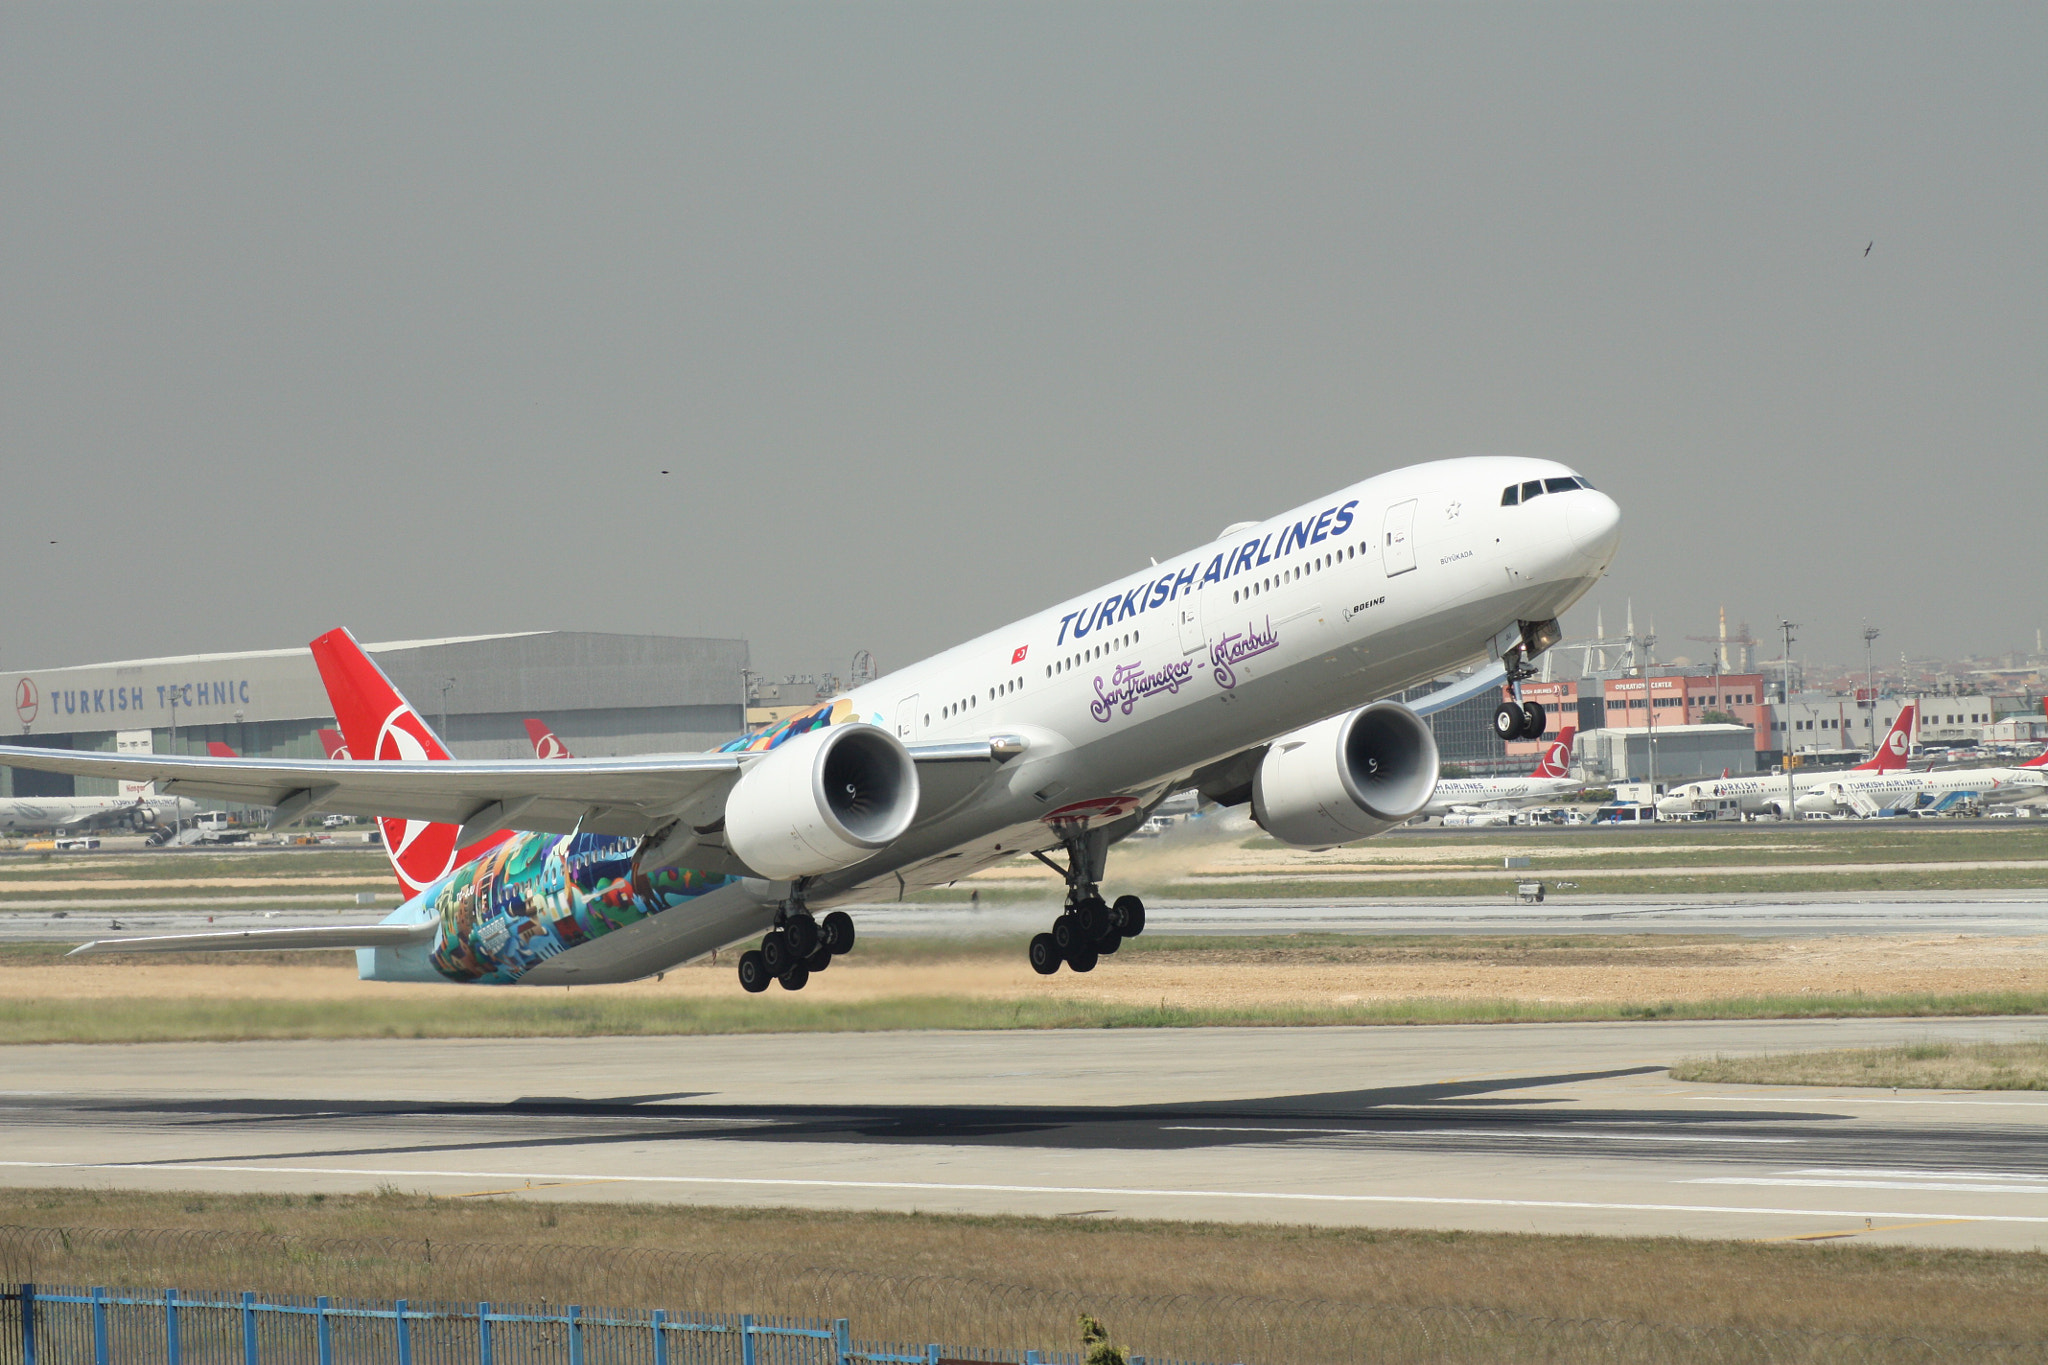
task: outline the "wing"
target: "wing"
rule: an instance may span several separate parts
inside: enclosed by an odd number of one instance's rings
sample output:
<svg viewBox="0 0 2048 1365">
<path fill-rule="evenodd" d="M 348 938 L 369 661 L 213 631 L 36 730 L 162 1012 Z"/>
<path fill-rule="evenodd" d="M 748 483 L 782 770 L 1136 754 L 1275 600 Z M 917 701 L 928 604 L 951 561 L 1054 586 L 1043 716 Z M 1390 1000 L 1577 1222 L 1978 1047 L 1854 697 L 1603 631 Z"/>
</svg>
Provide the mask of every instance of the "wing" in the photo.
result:
<svg viewBox="0 0 2048 1365">
<path fill-rule="evenodd" d="M 91 941 L 71 951 L 70 956 L 120 953 L 400 947 L 429 942 L 441 927 L 438 918 L 416 923 L 305 927 L 150 936 Z"/>
<path fill-rule="evenodd" d="M 276 807 L 282 820 L 312 810 L 460 824 L 463 844 L 504 828 L 562 833 L 573 831 L 634 836 L 652 833 L 682 818 L 698 828 L 715 825 L 722 817 L 725 796 L 744 767 L 767 754 L 695 753 L 614 758 L 487 761 L 265 760 L 109 754 L 0 745 L 0 765 L 78 775 L 155 782 L 165 794 Z M 934 790 L 921 804 L 921 817 L 955 805 L 941 793 L 978 788 L 995 761 L 1021 751 L 1022 742 L 1001 736 L 978 741 L 907 746 L 923 780 L 930 773 Z"/>
</svg>

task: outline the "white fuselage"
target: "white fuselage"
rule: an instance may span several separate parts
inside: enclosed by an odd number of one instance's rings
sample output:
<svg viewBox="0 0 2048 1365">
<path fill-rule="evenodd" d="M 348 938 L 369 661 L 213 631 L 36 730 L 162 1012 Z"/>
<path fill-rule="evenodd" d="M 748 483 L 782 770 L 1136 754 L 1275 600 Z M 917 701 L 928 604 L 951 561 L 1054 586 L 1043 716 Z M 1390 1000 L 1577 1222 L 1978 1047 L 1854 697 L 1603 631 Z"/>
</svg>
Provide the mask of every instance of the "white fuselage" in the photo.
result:
<svg viewBox="0 0 2048 1365">
<path fill-rule="evenodd" d="M 1437 785 L 1433 798 L 1423 813 L 1427 815 L 1441 815 L 1466 808 L 1487 807 L 1518 807 L 1561 798 L 1582 791 L 1586 783 L 1579 779 L 1524 776 L 1516 778 L 1481 779 L 1442 779 Z"/>
<path fill-rule="evenodd" d="M 192 802 L 168 796 L 123 796 L 0 798 L 0 831 L 56 831 L 106 827 L 122 824 L 145 826 L 179 815 L 188 817 L 198 808 Z"/>
<path fill-rule="evenodd" d="M 1505 484 L 1571 474 L 1553 461 L 1483 456 L 1419 465 L 1376 476 L 1029 616 L 858 688 L 847 699 L 856 715 L 916 744 L 1016 735 L 1024 752 L 961 791 L 928 782 L 914 828 L 871 859 L 806 885 L 812 907 L 948 883 L 990 863 L 1057 844 L 1046 819 L 1083 801 L 1124 798 L 1141 807 L 1182 786 L 1196 769 L 1480 659 L 1504 627 L 1556 618 L 1601 577 L 1618 545 L 1619 508 L 1589 487 L 1501 506 Z M 636 979 L 766 929 L 786 888 L 742 879 L 691 902 L 552 957 L 522 978 L 535 986 Z"/>
<path fill-rule="evenodd" d="M 1839 777 L 1810 789 L 1796 802 L 1799 811 L 1819 813 L 1850 812 L 1868 815 L 1882 809 L 1910 809 L 1922 798 L 1967 793 L 1986 803 L 1997 804 L 2021 801 L 2048 793 L 2048 769 L 2016 767 L 1990 767 L 1939 771 L 1914 771 Z"/>
<path fill-rule="evenodd" d="M 1668 815 L 1686 814 L 1694 811 L 1719 809 L 1722 802 L 1735 800 L 1740 811 L 1789 813 L 1799 799 L 1811 790 L 1832 781 L 1862 775 L 1837 770 L 1832 772 L 1802 773 L 1795 769 L 1789 773 L 1701 780 L 1670 789 L 1657 803 L 1658 811 Z"/>
</svg>

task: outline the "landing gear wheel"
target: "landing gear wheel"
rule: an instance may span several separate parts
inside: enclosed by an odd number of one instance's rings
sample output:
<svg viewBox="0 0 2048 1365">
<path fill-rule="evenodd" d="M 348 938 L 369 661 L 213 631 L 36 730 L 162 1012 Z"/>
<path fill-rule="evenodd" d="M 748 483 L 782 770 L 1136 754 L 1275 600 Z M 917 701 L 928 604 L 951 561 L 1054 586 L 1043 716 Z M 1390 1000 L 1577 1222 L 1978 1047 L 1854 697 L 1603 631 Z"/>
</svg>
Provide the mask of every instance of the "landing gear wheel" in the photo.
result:
<svg viewBox="0 0 2048 1365">
<path fill-rule="evenodd" d="M 853 919 L 846 912 L 834 910 L 825 916 L 820 926 L 823 946 L 833 955 L 842 955 L 852 950 L 855 940 L 855 927 Z"/>
<path fill-rule="evenodd" d="M 1049 936 L 1062 955 L 1070 953 L 1081 944 L 1083 937 L 1080 917 L 1072 912 L 1060 916 L 1056 919 Z"/>
<path fill-rule="evenodd" d="M 821 946 L 805 959 L 801 965 L 807 971 L 811 973 L 821 972 L 827 969 L 832 962 L 833 954 L 827 949 Z"/>
<path fill-rule="evenodd" d="M 770 975 L 779 978 L 797 963 L 797 959 L 784 932 L 779 929 L 769 932 L 764 938 L 759 952 Z"/>
<path fill-rule="evenodd" d="M 1122 944 L 1123 940 L 1122 936 L 1113 931 L 1097 941 L 1094 947 L 1096 952 L 1103 956 L 1114 954 Z"/>
<path fill-rule="evenodd" d="M 1079 949 L 1069 953 L 1066 960 L 1071 969 L 1079 974 L 1092 971 L 1098 963 L 1098 954 L 1093 948 Z"/>
<path fill-rule="evenodd" d="M 765 992 L 775 976 L 769 969 L 760 950 L 748 950 L 739 957 L 738 973 L 741 986 L 748 994 Z"/>
<path fill-rule="evenodd" d="M 807 968 L 798 963 L 778 978 L 784 989 L 791 991 L 800 991 L 807 984 L 810 974 Z"/>
<path fill-rule="evenodd" d="M 1547 717 L 1545 709 L 1541 704 L 1533 701 L 1527 701 L 1522 704 L 1521 709 L 1523 720 L 1522 738 L 1530 740 L 1541 739 L 1547 724 Z"/>
<path fill-rule="evenodd" d="M 1497 738 L 1503 741 L 1510 741 L 1520 738 L 1526 719 L 1522 708 L 1513 702 L 1504 702 L 1493 712 L 1492 727 Z"/>
<path fill-rule="evenodd" d="M 1078 919 L 1083 940 L 1092 943 L 1099 940 L 1111 931 L 1112 925 L 1110 910 L 1100 897 L 1091 896 L 1078 903 L 1073 912 Z"/>
<path fill-rule="evenodd" d="M 1039 933 L 1030 940 L 1028 954 L 1032 969 L 1042 975 L 1052 975 L 1057 973 L 1062 962 L 1062 954 L 1051 933 Z"/>
<path fill-rule="evenodd" d="M 1145 906 L 1141 899 L 1133 895 L 1118 897 L 1112 908 L 1112 919 L 1115 932 L 1123 938 L 1135 937 L 1142 933 L 1145 925 Z"/>
<path fill-rule="evenodd" d="M 807 914 L 791 915 L 781 927 L 788 941 L 792 959 L 799 961 L 810 957 L 817 948 L 820 940 L 820 929 L 817 921 Z"/>
</svg>

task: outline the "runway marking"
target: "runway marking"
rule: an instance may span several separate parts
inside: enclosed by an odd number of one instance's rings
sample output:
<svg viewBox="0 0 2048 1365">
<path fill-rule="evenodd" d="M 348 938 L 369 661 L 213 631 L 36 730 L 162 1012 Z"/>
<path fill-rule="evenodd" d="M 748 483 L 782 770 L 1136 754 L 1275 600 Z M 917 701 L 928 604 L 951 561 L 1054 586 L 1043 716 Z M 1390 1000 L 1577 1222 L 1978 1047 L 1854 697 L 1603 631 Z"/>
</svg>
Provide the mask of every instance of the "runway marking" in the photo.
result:
<svg viewBox="0 0 2048 1365">
<path fill-rule="evenodd" d="M 1401 1136 L 1470 1136 L 1539 1139 L 1543 1138 L 1568 1137 L 1615 1141 L 1665 1142 L 1670 1143 L 1706 1142 L 1753 1144 L 1799 1144 L 1809 1140 L 1800 1138 L 1717 1135 L 1679 1135 L 1591 1132 L 1567 1129 L 1536 1132 L 1495 1130 L 1420 1129 L 1407 1132 L 1383 1129 L 1286 1127 L 1167 1125 L 1161 1131 L 1218 1132 L 1341 1135 L 1380 1135 L 1390 1133 Z"/>
<path fill-rule="evenodd" d="M 1939 1219 L 1871 1226 L 1867 1218 L 1865 1228 L 1828 1232 L 1800 1234 L 1784 1237 L 1756 1239 L 1763 1243 L 1830 1240 L 1872 1233 L 1921 1227 L 1950 1225 L 1974 1221 L 1970 1219 Z"/>
<path fill-rule="evenodd" d="M 1802 1168 L 1784 1171 L 1778 1174 L 1797 1176 L 1835 1176 L 1859 1178 L 1879 1178 L 1958 1180 L 2016 1180 L 2048 1182 L 2048 1174 L 2022 1172 L 1871 1168 L 1824 1168 Z"/>
<path fill-rule="evenodd" d="M 1853 1210 L 1489 1198 L 1266 1191 L 1067 1186 L 793 1178 L 626 1175 L 570 1177 L 592 1183 L 905 1191 L 928 1193 L 989 1193 L 1371 1204 L 1747 1215 L 1797 1217 L 1921 1219 L 1930 1217 L 1961 1222 L 2048 1224 L 2048 1216 L 1931 1211 Z M 0 1161 L 0 1168 L 77 1170 L 117 1173 L 134 1171 L 195 1172 L 278 1175 L 313 1174 L 387 1178 L 503 1180 L 560 1179 L 560 1172 L 538 1174 L 500 1171 L 319 1167 L 214 1163 L 91 1163 L 40 1161 Z"/>
<path fill-rule="evenodd" d="M 2009 1101 L 1881 1098 L 1875 1096 L 1831 1094 L 1798 1096 L 1694 1095 L 1696 1099 L 1707 1102 L 1750 1104 L 1759 1103 L 1814 1104 L 1828 1101 L 1899 1105 L 1937 1105 L 1963 1107 L 2035 1107 L 2048 1109 L 2048 1101 L 2013 1100 Z"/>
<path fill-rule="evenodd" d="M 1919 1181 L 1725 1176 L 1689 1179 L 1680 1183 L 1756 1187 L 1784 1187 L 1907 1190 L 1958 1192 L 2048 1194 L 2048 1187 L 2006 1184 L 1976 1184 L 1948 1181 Z"/>
</svg>

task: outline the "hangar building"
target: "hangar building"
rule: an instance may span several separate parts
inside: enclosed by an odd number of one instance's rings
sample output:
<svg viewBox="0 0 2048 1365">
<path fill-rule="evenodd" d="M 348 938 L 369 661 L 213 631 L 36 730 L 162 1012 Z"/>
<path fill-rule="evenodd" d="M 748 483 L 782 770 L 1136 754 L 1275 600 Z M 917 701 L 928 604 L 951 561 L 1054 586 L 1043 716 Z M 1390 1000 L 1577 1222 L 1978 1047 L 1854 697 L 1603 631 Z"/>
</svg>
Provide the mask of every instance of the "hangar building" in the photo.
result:
<svg viewBox="0 0 2048 1365">
<path fill-rule="evenodd" d="M 459 757 L 486 758 L 532 757 L 524 719 L 543 718 L 576 755 L 596 757 L 705 749 L 741 733 L 749 649 L 745 640 L 546 631 L 365 645 L 367 651 Z M 12 709 L 0 711 L 0 732 L 6 743 L 86 750 L 205 754 L 209 741 L 221 741 L 246 756 L 320 758 L 317 730 L 335 722 L 310 651 L 303 648 L 187 656 L 0 673 Z M 0 768 L 0 796 L 112 794 L 112 781 Z"/>
</svg>

